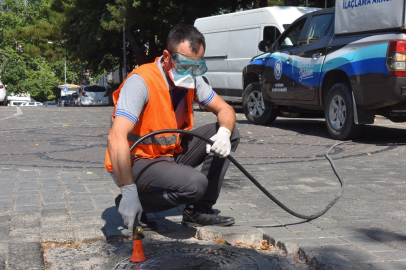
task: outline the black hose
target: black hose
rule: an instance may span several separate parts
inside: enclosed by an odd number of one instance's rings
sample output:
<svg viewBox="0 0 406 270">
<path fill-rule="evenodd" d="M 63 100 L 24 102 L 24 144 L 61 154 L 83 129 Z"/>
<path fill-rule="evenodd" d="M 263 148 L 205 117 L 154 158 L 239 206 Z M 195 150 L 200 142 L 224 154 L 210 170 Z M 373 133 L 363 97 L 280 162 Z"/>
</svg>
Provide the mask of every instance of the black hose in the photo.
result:
<svg viewBox="0 0 406 270">
<path fill-rule="evenodd" d="M 272 195 L 248 172 L 230 155 L 227 158 L 243 173 L 266 195 L 274 202 L 283 209 L 287 212 L 299 218 L 307 220 L 311 220 L 319 217 L 327 212 L 339 199 L 342 195 L 344 190 L 344 182 L 341 177 L 338 173 L 331 158 L 328 155 L 331 150 L 338 145 L 349 142 L 350 141 L 345 141 L 334 144 L 327 152 L 325 156 L 328 160 L 330 162 L 331 166 L 341 185 L 341 189 L 334 199 L 321 211 L 315 214 L 311 215 L 304 215 L 297 213 L 293 211 L 288 208 Z M 144 140 L 148 138 L 158 134 L 169 133 L 178 133 L 191 135 L 199 138 L 205 141 L 211 145 L 215 142 L 199 134 L 189 131 L 174 129 L 168 129 L 164 130 L 156 131 L 143 136 L 134 143 L 130 148 L 131 153 L 135 147 Z"/>
</svg>

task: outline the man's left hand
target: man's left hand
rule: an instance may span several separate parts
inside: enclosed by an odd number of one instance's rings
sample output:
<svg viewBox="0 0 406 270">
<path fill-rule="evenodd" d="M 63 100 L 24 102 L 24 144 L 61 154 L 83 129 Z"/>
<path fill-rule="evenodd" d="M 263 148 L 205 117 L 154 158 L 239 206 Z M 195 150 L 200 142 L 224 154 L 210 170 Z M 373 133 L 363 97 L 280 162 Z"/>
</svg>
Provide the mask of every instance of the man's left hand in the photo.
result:
<svg viewBox="0 0 406 270">
<path fill-rule="evenodd" d="M 220 127 L 215 135 L 210 138 L 210 140 L 214 141 L 213 145 L 211 147 L 208 143 L 206 146 L 206 151 L 208 154 L 211 150 L 212 151 L 220 155 L 221 158 L 225 158 L 230 154 L 231 150 L 231 145 L 230 141 L 231 133 L 228 129 L 224 127 Z"/>
</svg>

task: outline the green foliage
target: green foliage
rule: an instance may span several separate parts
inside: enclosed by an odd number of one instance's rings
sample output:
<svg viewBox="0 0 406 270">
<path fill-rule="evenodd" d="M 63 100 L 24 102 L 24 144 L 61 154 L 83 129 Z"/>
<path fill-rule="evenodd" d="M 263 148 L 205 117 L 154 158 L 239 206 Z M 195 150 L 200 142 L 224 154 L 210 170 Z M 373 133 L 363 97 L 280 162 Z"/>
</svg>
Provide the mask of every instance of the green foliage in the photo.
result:
<svg viewBox="0 0 406 270">
<path fill-rule="evenodd" d="M 152 61 L 157 56 L 161 55 L 166 46 L 166 40 L 169 30 L 178 23 L 192 24 L 198 18 L 219 14 L 260 7 L 266 5 L 266 0 L 228 0 L 216 1 L 196 0 L 192 1 L 176 0 L 151 0 L 147 1 L 137 0 L 0 0 L 0 75 L 3 82 L 8 85 L 8 91 L 16 93 L 27 92 L 34 98 L 40 100 L 53 99 L 61 93 L 56 86 L 65 82 L 65 56 L 67 62 L 66 83 L 80 84 L 81 61 L 83 65 L 83 70 L 89 70 L 94 79 L 123 66 L 123 26 L 125 30 L 127 56 L 127 72 L 131 71 L 135 66 Z M 285 0 L 268 0 L 268 5 L 283 5 Z M 111 89 L 117 86 L 111 85 Z"/>
<path fill-rule="evenodd" d="M 59 95 L 57 88 L 58 83 L 64 81 L 64 64 L 63 66 L 65 48 L 63 42 L 63 37 L 60 26 L 63 22 L 65 18 L 64 14 L 58 12 L 50 9 L 53 0 L 5 0 L 0 2 L 0 34 L 0 75 L 4 84 L 8 84 L 8 92 L 17 94 L 25 92 L 29 93 L 31 97 L 40 101 L 51 99 L 55 99 L 56 95 Z M 68 76 L 68 83 L 80 82 L 77 75 L 79 73 L 77 61 L 72 61 L 68 56 L 68 62 L 67 73 L 71 76 Z"/>
</svg>

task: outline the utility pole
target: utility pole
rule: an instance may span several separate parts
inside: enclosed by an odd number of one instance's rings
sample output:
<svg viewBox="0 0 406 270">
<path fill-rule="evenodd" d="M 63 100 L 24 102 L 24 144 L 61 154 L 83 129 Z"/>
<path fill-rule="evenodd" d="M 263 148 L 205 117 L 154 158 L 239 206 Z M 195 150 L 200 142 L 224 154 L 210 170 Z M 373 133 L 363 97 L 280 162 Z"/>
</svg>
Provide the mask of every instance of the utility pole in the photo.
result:
<svg viewBox="0 0 406 270">
<path fill-rule="evenodd" d="M 65 50 L 65 58 L 64 65 L 65 69 L 64 67 L 65 73 L 64 71 L 65 75 L 64 78 L 65 76 L 65 88 L 66 86 L 66 48 Z"/>
</svg>

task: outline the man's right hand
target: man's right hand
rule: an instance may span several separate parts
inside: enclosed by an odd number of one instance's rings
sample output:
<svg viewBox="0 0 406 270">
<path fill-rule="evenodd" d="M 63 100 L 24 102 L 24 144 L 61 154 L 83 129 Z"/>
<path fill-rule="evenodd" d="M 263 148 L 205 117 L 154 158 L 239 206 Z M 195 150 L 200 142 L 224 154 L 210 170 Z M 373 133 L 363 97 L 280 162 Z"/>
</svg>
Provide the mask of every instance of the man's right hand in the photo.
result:
<svg viewBox="0 0 406 270">
<path fill-rule="evenodd" d="M 120 202 L 118 210 L 124 220 L 124 224 L 127 225 L 128 229 L 132 234 L 133 230 L 134 222 L 135 218 L 137 218 L 139 223 L 143 211 L 138 195 L 137 187 L 134 183 L 130 185 L 122 186 L 121 188 L 122 198 Z"/>
</svg>

